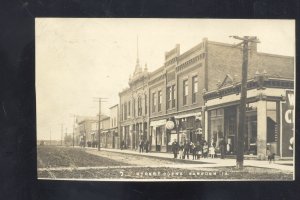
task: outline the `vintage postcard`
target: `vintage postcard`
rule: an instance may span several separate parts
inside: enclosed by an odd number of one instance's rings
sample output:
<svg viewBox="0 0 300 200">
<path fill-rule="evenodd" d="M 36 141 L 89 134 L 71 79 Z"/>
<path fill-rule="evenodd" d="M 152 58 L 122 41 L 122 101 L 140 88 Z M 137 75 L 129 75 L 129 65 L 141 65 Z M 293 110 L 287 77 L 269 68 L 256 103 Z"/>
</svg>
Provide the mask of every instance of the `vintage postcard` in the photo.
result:
<svg viewBox="0 0 300 200">
<path fill-rule="evenodd" d="M 35 18 L 36 68 L 37 142 L 37 169 L 38 179 L 100 181 L 229 181 L 233 180 L 248 181 L 294 181 L 295 119 L 295 20 L 185 19 L 148 19 L 60 18 Z"/>
</svg>

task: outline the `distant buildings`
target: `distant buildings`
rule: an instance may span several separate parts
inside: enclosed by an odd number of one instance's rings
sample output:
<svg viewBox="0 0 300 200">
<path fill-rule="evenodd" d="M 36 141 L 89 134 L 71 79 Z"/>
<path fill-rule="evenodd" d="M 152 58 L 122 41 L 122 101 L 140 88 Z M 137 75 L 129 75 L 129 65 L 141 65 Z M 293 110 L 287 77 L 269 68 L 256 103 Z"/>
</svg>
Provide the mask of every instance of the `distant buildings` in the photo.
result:
<svg viewBox="0 0 300 200">
<path fill-rule="evenodd" d="M 77 126 L 79 130 L 78 135 L 79 133 L 79 145 L 89 147 L 97 147 L 98 143 L 98 129 L 99 119 L 97 116 L 93 117 L 91 117 L 77 116 L 76 120 Z M 109 117 L 105 115 L 101 115 L 101 120 L 108 118 Z"/>
</svg>

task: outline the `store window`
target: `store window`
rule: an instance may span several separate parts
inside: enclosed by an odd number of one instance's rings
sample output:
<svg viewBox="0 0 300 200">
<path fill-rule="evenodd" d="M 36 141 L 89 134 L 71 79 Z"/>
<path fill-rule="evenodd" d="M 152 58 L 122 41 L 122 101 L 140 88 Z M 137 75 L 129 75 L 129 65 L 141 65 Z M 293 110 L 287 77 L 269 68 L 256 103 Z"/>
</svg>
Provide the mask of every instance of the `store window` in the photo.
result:
<svg viewBox="0 0 300 200">
<path fill-rule="evenodd" d="M 277 106 L 276 102 L 274 102 L 268 101 L 267 104 L 267 143 L 273 143 L 277 142 L 278 131 L 277 128 Z"/>
<path fill-rule="evenodd" d="M 224 110 L 222 109 L 214 109 L 216 110 L 212 110 L 209 112 L 210 120 L 210 130 L 208 140 L 210 141 L 207 141 L 209 146 L 213 145 L 217 147 L 218 147 L 220 139 L 220 138 L 224 138 Z"/>
</svg>

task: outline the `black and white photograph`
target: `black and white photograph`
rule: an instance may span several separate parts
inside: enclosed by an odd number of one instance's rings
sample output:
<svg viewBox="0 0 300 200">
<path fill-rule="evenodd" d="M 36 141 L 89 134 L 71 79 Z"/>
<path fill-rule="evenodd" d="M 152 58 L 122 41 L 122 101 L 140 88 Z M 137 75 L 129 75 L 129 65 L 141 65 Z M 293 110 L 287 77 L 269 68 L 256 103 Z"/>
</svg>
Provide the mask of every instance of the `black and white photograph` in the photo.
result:
<svg viewBox="0 0 300 200">
<path fill-rule="evenodd" d="M 118 18 L 35 18 L 35 64 L 37 175 L 39 180 L 126 181 L 156 182 L 163 181 L 293 181 L 295 177 L 295 43 L 295 20 L 255 19 L 216 19 Z"/>
</svg>

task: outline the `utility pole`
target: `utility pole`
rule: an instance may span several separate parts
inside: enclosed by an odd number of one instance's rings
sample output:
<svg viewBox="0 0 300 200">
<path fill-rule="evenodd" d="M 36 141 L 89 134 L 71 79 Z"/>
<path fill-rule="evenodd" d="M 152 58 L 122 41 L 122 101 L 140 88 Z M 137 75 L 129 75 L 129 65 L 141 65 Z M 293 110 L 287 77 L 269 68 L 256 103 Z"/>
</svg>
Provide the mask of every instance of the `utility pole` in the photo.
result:
<svg viewBox="0 0 300 200">
<path fill-rule="evenodd" d="M 51 127 L 50 129 L 50 146 L 51 144 Z"/>
<path fill-rule="evenodd" d="M 100 140 L 101 142 L 100 137 L 101 131 L 100 127 L 101 113 L 101 103 L 103 102 L 107 102 L 102 100 L 106 99 L 108 98 L 97 97 L 97 98 L 94 99 L 99 103 L 99 112 L 98 127 L 98 151 L 100 151 Z"/>
<path fill-rule="evenodd" d="M 63 141 L 62 143 L 63 140 L 63 124 L 61 124 L 61 147 L 63 144 L 62 145 Z"/>
<path fill-rule="evenodd" d="M 239 120 L 237 136 L 237 149 L 236 164 L 236 168 L 239 169 L 243 169 L 244 153 L 244 136 L 246 129 L 246 110 L 247 90 L 247 81 L 248 63 L 248 59 L 249 43 L 259 43 L 259 40 L 254 36 L 246 36 L 242 37 L 236 36 L 230 36 L 235 39 L 243 41 L 238 44 L 234 46 L 242 46 L 243 55 L 242 68 L 242 73 L 241 92 L 240 103 L 239 116 Z"/>
<path fill-rule="evenodd" d="M 74 137 L 75 129 L 75 125 L 76 115 L 75 114 L 71 114 L 71 117 L 74 117 L 73 126 L 73 139 L 72 137 L 73 143 L 73 149 L 74 147 Z"/>
</svg>

